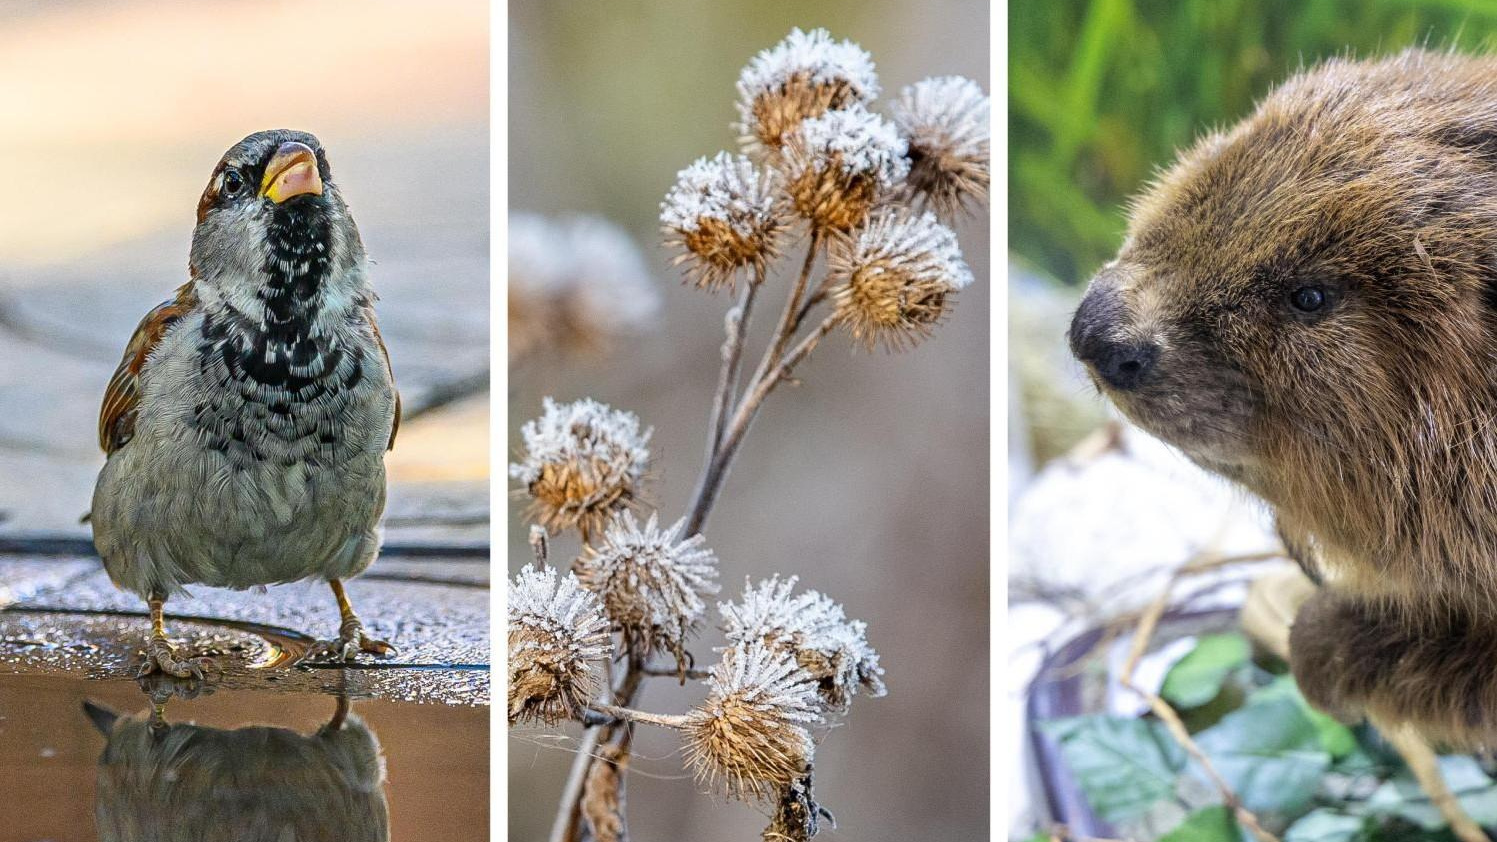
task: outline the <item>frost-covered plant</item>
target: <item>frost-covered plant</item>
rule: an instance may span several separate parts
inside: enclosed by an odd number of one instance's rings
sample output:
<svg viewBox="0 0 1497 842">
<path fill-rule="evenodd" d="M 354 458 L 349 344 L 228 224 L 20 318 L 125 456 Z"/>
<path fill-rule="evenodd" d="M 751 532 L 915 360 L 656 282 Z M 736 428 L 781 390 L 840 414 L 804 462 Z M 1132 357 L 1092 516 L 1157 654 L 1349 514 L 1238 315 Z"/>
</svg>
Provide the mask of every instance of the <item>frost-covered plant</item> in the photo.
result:
<svg viewBox="0 0 1497 842">
<path fill-rule="evenodd" d="M 638 417 L 589 399 L 561 405 L 546 397 L 543 416 L 525 424 L 521 432 L 525 447 L 521 461 L 509 465 L 509 475 L 522 483 L 531 501 L 530 516 L 550 531 L 577 527 L 585 537 L 599 532 L 614 514 L 629 507 L 637 498 L 649 458 L 647 444 L 652 430 L 641 431 Z"/>
<path fill-rule="evenodd" d="M 777 576 L 754 586 L 748 585 L 740 603 L 718 603 L 725 634 L 732 645 L 744 646 L 758 642 L 788 654 L 807 676 L 817 681 L 823 711 L 844 713 L 860 687 L 866 688 L 873 697 L 885 695 L 879 658 L 866 639 L 866 623 L 847 619 L 843 607 L 815 590 L 792 595 L 798 577 L 792 576 L 782 581 Z"/>
<path fill-rule="evenodd" d="M 990 180 L 990 99 L 974 81 L 960 77 L 949 76 L 924 80 L 905 88 L 892 107 L 894 121 L 907 144 L 911 167 L 907 178 L 906 197 L 917 206 L 928 205 L 948 219 L 987 199 Z"/>
<path fill-rule="evenodd" d="M 660 294 L 635 241 L 618 226 L 598 216 L 548 217 L 532 213 L 517 212 L 510 215 L 507 292 L 508 354 L 511 365 L 546 352 L 587 352 L 606 348 L 615 340 L 643 332 L 655 323 L 660 307 Z"/>
<path fill-rule="evenodd" d="M 665 529 L 660 529 L 654 513 L 642 529 L 632 514 L 627 511 L 610 523 L 597 546 L 587 546 L 574 566 L 581 583 L 601 599 L 604 613 L 623 637 L 623 645 L 643 658 L 656 649 L 672 653 L 684 670 L 686 638 L 698 628 L 706 611 L 705 597 L 719 591 L 717 561 L 700 534 L 683 539 L 684 519 Z"/>
<path fill-rule="evenodd" d="M 562 718 L 579 716 L 597 691 L 597 680 L 592 663 L 606 657 L 611 647 L 607 621 L 603 621 L 596 597 L 578 584 L 576 577 L 548 567 L 528 566 L 515 577 L 509 588 L 507 628 L 508 632 L 508 719 L 511 724 L 530 718 L 552 723 Z"/>
<path fill-rule="evenodd" d="M 741 151 L 701 158 L 681 171 L 661 204 L 660 225 L 688 284 L 710 292 L 726 289 L 737 297 L 727 314 L 720 374 L 706 432 L 706 457 L 684 517 L 664 529 L 656 512 L 642 526 L 631 511 L 641 500 L 649 434 L 634 416 L 588 400 L 562 405 L 546 399 L 543 416 L 523 427 L 524 450 L 510 471 L 531 501 L 529 517 L 551 532 L 577 531 L 583 548 L 573 563 L 577 585 L 591 594 L 589 629 L 611 628 L 612 685 L 587 700 L 583 713 L 569 697 L 546 711 L 566 710 L 586 727 L 551 839 L 625 839 L 624 792 L 633 728 L 647 724 L 681 732 L 686 764 L 703 787 L 773 808 L 765 840 L 809 840 L 829 815 L 813 800 L 812 770 L 817 733 L 848 712 L 855 695 L 883 696 L 885 675 L 863 622 L 849 619 L 841 605 L 816 590 L 795 591 L 795 575 L 748 584 L 741 600 L 718 604 L 726 644 L 710 671 L 694 669 L 693 638 L 704 622 L 707 597 L 718 591 L 719 562 L 701 533 L 744 437 L 768 395 L 789 379 L 828 333 L 842 327 L 857 346 L 907 350 L 928 338 L 951 311 L 956 293 L 973 283 L 953 231 L 938 218 L 984 202 L 988 183 L 987 99 L 973 82 L 947 77 L 907 87 L 888 120 L 871 110 L 879 90 L 872 60 L 862 48 L 821 31 L 796 31 L 746 66 L 737 85 Z M 745 378 L 743 360 L 753 307 L 789 241 L 804 241 L 804 256 L 762 357 Z M 704 679 L 705 699 L 682 714 L 656 713 L 636 707 L 647 678 Z"/>
</svg>

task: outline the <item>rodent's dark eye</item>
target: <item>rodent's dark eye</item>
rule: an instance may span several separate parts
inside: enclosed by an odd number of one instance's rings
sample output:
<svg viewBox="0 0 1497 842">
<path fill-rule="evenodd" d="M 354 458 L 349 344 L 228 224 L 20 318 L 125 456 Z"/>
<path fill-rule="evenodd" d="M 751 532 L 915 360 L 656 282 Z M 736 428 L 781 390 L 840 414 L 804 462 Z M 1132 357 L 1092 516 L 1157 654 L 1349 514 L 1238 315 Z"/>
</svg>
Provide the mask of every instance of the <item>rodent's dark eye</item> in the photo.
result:
<svg viewBox="0 0 1497 842">
<path fill-rule="evenodd" d="M 1291 304 L 1297 310 L 1304 313 L 1313 313 L 1322 309 L 1326 301 L 1326 296 L 1324 290 L 1317 286 L 1303 286 L 1295 290 L 1290 297 Z"/>
<path fill-rule="evenodd" d="M 242 175 L 237 169 L 229 168 L 223 172 L 222 186 L 221 193 L 227 197 L 232 197 L 237 195 L 243 188 L 245 183 Z"/>
</svg>

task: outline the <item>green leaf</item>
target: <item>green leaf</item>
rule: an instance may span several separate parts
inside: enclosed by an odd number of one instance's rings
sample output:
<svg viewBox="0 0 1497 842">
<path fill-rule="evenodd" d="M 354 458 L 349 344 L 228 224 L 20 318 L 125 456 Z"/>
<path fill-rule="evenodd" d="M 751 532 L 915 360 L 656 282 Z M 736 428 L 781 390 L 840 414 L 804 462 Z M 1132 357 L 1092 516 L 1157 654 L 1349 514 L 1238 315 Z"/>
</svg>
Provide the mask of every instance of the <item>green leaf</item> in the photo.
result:
<svg viewBox="0 0 1497 842">
<path fill-rule="evenodd" d="M 1217 805 L 1198 810 L 1188 816 L 1182 824 L 1160 838 L 1158 842 L 1241 842 L 1241 830 L 1228 807 Z"/>
<path fill-rule="evenodd" d="M 1427 830 L 1436 830 L 1448 826 L 1447 822 L 1408 770 L 1403 770 L 1391 780 L 1384 782 L 1366 801 L 1367 808 L 1375 815 L 1400 818 Z M 1486 827 L 1497 825 L 1497 787 L 1472 758 L 1465 756 L 1445 756 L 1438 759 L 1442 776 L 1464 810 L 1479 824 Z"/>
<path fill-rule="evenodd" d="M 1140 817 L 1158 801 L 1173 795 L 1177 778 L 1185 765 L 1186 755 L 1161 724 L 1150 720 L 1095 715 L 1045 722 L 1041 727 L 1059 741 L 1063 759 L 1097 814 L 1110 823 Z"/>
<path fill-rule="evenodd" d="M 1228 676 L 1237 668 L 1248 662 L 1250 651 L 1248 641 L 1240 635 L 1233 634 L 1203 635 L 1194 648 L 1172 667 L 1166 675 L 1160 693 L 1163 698 L 1180 708 L 1193 708 L 1207 703 L 1217 696 Z"/>
<path fill-rule="evenodd" d="M 1307 807 L 1319 787 L 1320 779 L 1331 766 L 1331 755 L 1323 749 L 1316 725 L 1293 699 L 1254 700 L 1241 709 L 1223 718 L 1221 722 L 1197 735 L 1197 742 L 1248 809 L 1258 811 L 1294 812 Z"/>
<path fill-rule="evenodd" d="M 1347 756 L 1358 748 L 1358 741 L 1352 730 L 1332 717 L 1313 708 L 1299 690 L 1291 675 L 1282 675 L 1269 684 L 1250 695 L 1248 704 L 1280 699 L 1291 699 L 1297 704 L 1308 719 L 1314 724 L 1321 747 L 1334 758 L 1338 759 Z"/>
<path fill-rule="evenodd" d="M 1357 842 L 1367 839 L 1368 831 L 1368 820 L 1364 817 L 1348 815 L 1323 808 L 1312 811 L 1299 819 L 1288 828 L 1283 837 L 1283 842 Z"/>
</svg>

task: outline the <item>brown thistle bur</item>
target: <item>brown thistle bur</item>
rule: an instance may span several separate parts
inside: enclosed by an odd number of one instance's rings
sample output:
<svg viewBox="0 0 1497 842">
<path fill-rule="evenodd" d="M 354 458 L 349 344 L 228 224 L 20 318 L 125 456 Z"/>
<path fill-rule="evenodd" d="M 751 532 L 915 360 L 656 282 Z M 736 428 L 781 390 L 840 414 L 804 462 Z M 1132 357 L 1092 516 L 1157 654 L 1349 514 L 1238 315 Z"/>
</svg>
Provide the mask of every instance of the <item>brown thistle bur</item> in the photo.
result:
<svg viewBox="0 0 1497 842">
<path fill-rule="evenodd" d="M 605 658 L 611 646 L 607 622 L 603 620 L 595 596 L 579 586 L 571 574 L 559 575 L 553 568 L 528 566 L 514 578 L 509 589 L 508 622 L 508 718 L 511 725 L 530 719 L 552 724 L 562 719 L 580 717 L 598 690 L 598 681 L 592 662 Z"/>
<path fill-rule="evenodd" d="M 856 236 L 836 239 L 830 253 L 828 274 L 836 319 L 870 350 L 879 341 L 892 350 L 900 350 L 926 339 L 949 311 L 955 292 L 971 284 L 972 276 L 962 259 L 955 234 L 928 213 L 916 216 L 904 210 L 883 209 Z"/>
<path fill-rule="evenodd" d="M 975 82 L 961 77 L 941 77 L 925 80 L 905 88 L 892 106 L 894 123 L 906 141 L 911 164 L 904 198 L 916 207 L 929 206 L 947 220 L 986 201 L 990 184 L 989 99 Z"/>
<path fill-rule="evenodd" d="M 720 784 L 730 798 L 771 800 L 807 773 L 814 746 L 806 726 L 820 720 L 815 684 L 800 670 L 791 656 L 756 641 L 742 647 L 729 647 L 712 674 L 710 694 L 703 704 L 686 715 L 686 758 L 699 783 L 713 788 Z"/>
<path fill-rule="evenodd" d="M 622 647 L 642 659 L 657 650 L 672 653 L 682 671 L 686 666 L 685 646 L 688 636 L 698 629 L 706 609 L 704 597 L 717 592 L 717 560 L 700 535 L 683 538 L 684 519 L 665 529 L 659 528 L 656 514 L 642 527 L 627 510 L 609 524 L 598 546 L 587 546 L 573 566 L 581 585 L 600 597 L 605 615 L 622 635 Z"/>
<path fill-rule="evenodd" d="M 794 212 L 808 221 L 815 232 L 846 232 L 864 223 L 875 206 L 900 185 L 908 172 L 907 145 L 892 124 L 861 108 L 830 112 L 804 122 L 787 141 L 783 165 L 789 199 Z"/>
<path fill-rule="evenodd" d="M 749 151 L 762 157 L 778 152 L 787 138 L 804 120 L 873 100 L 880 92 L 872 60 L 868 53 L 850 41 L 834 42 L 824 28 L 807 33 L 796 28 L 778 45 L 757 55 L 744 70 L 738 83 L 741 142 Z"/>
<path fill-rule="evenodd" d="M 683 250 L 673 261 L 676 265 L 687 264 L 687 278 L 703 289 L 731 288 L 739 271 L 750 271 L 752 283 L 759 281 L 767 264 L 778 256 L 778 240 L 784 228 L 773 172 L 760 170 L 747 158 L 722 152 L 713 158 L 701 158 L 678 174 L 677 181 L 662 203 L 662 223 L 667 245 Z"/>
<path fill-rule="evenodd" d="M 914 87 L 891 123 L 867 109 L 879 89 L 870 58 L 857 45 L 798 30 L 746 67 L 738 85 L 745 154 L 703 157 L 681 172 L 660 206 L 664 238 L 695 288 L 734 290 L 701 472 L 684 518 L 661 530 L 657 512 L 642 528 L 632 513 L 649 456 L 638 419 L 590 401 L 546 405 L 543 417 L 524 426 L 525 453 L 510 470 L 531 499 L 529 516 L 553 533 L 576 529 L 583 545 L 570 574 L 529 571 L 530 582 L 550 577 L 538 592 L 566 610 L 545 628 L 579 630 L 573 646 L 547 649 L 562 681 L 511 697 L 511 710 L 572 717 L 585 725 L 550 842 L 628 838 L 623 806 L 634 728 L 647 725 L 680 731 L 687 765 L 701 786 L 776 808 L 765 839 L 807 840 L 828 816 L 812 798 L 813 730 L 847 712 L 856 694 L 884 695 L 883 670 L 862 622 L 848 619 L 840 605 L 815 590 L 794 594 L 795 577 L 776 578 L 748 587 L 741 602 L 718 604 L 728 644 L 709 673 L 697 672 L 689 644 L 703 622 L 706 595 L 717 592 L 718 560 L 700 535 L 747 431 L 767 398 L 839 326 L 862 346 L 907 350 L 928 337 L 951 310 L 955 292 L 973 281 L 952 231 L 916 204 L 945 211 L 986 198 L 986 100 L 972 83 L 937 79 Z M 805 233 L 805 250 L 764 353 L 750 373 L 742 364 L 755 301 L 766 289 L 787 238 Z M 705 679 L 706 699 L 683 714 L 655 713 L 634 707 L 647 679 L 658 676 Z M 590 696 L 583 665 L 612 654 L 612 685 Z M 513 652 L 532 638 L 511 636 L 511 664 L 539 662 L 533 652 Z M 919 184 L 906 182 L 915 164 L 925 167 Z M 652 664 L 657 652 L 674 657 L 674 665 Z M 947 154 L 934 164 L 926 160 L 944 142 Z M 814 271 L 824 251 L 827 269 L 818 280 Z"/>
<path fill-rule="evenodd" d="M 649 459 L 647 445 L 651 430 L 640 431 L 638 419 L 630 413 L 614 410 L 589 398 L 565 405 L 546 398 L 542 417 L 527 423 L 521 430 L 525 445 L 522 461 L 510 465 L 510 476 L 521 481 L 531 501 L 528 516 L 553 533 L 576 527 L 585 537 L 600 533 L 614 514 L 635 504 Z"/>
</svg>

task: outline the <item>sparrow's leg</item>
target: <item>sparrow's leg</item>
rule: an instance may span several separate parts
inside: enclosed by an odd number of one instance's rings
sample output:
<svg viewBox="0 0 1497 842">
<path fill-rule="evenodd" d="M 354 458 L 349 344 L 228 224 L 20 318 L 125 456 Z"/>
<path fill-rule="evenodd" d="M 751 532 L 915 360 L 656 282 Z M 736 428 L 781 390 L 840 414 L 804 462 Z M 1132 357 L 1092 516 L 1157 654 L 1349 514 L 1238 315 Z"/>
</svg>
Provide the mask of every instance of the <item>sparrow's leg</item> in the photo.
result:
<svg viewBox="0 0 1497 842">
<path fill-rule="evenodd" d="M 194 657 L 180 659 L 167 637 L 164 626 L 164 597 L 157 595 L 148 600 L 151 618 L 151 632 L 146 649 L 141 653 L 143 661 L 137 673 L 137 678 L 159 672 L 178 678 L 205 679 L 205 669 L 214 666 L 212 659 L 205 657 Z"/>
<path fill-rule="evenodd" d="M 347 597 L 341 581 L 337 579 L 330 579 L 329 584 L 337 600 L 342 620 L 339 637 L 335 640 L 317 642 L 298 661 L 306 662 L 328 658 L 345 661 L 353 660 L 359 652 L 381 655 L 393 654 L 396 648 L 384 641 L 372 638 L 365 634 L 363 626 Z"/>
</svg>

